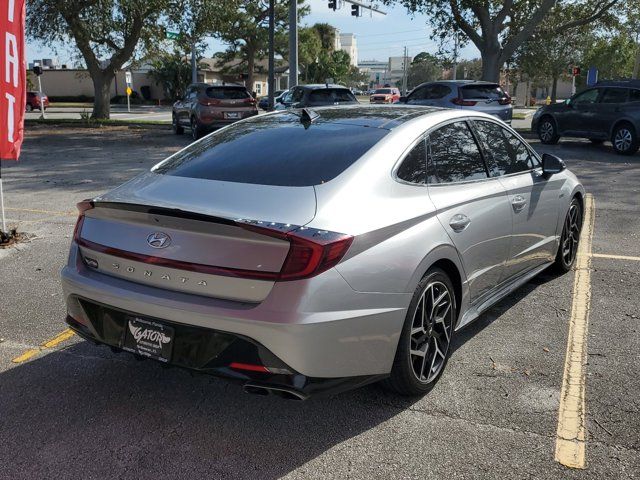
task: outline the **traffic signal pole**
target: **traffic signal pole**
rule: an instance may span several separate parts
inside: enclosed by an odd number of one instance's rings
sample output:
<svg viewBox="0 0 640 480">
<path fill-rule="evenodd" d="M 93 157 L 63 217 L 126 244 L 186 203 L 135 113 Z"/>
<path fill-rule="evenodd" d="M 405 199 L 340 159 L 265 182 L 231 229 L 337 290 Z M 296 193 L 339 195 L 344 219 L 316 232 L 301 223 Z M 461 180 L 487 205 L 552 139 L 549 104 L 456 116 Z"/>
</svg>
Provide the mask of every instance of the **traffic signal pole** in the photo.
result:
<svg viewBox="0 0 640 480">
<path fill-rule="evenodd" d="M 298 84 L 298 38 L 297 19 L 297 0 L 290 0 L 289 11 L 289 88 L 292 88 Z"/>
<path fill-rule="evenodd" d="M 272 110 L 274 106 L 275 78 L 274 44 L 275 42 L 275 6 L 274 4 L 275 0 L 269 0 L 269 9 L 268 13 L 269 19 L 268 46 L 268 104 L 269 110 Z"/>
</svg>

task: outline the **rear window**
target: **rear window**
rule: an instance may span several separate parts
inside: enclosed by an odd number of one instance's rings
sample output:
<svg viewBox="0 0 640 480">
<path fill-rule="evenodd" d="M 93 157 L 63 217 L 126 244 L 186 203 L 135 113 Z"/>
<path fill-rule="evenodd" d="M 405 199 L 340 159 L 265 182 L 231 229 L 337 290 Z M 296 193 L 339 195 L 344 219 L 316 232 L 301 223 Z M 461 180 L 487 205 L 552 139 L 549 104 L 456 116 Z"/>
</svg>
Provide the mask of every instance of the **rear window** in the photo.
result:
<svg viewBox="0 0 640 480">
<path fill-rule="evenodd" d="M 494 100 L 503 98 L 506 96 L 504 92 L 500 86 L 496 84 L 497 85 L 475 85 L 465 86 L 461 87 L 462 97 L 464 99 L 490 99 Z"/>
<path fill-rule="evenodd" d="M 378 89 L 373 93 L 378 94 L 391 94 L 393 93 L 391 89 Z"/>
<path fill-rule="evenodd" d="M 328 104 L 349 102 L 353 102 L 357 101 L 354 95 L 347 89 L 318 89 L 309 93 L 309 103 L 322 104 Z"/>
<path fill-rule="evenodd" d="M 356 161 L 389 132 L 385 129 L 330 123 L 324 123 L 320 120 L 306 128 L 295 114 L 287 113 L 235 124 L 209 136 L 178 153 L 153 170 L 158 173 L 184 177 L 254 184 L 286 186 L 305 186 L 318 185 L 333 179 Z"/>
<path fill-rule="evenodd" d="M 210 98 L 226 100 L 232 100 L 249 98 L 250 96 L 247 90 L 241 87 L 237 88 L 229 87 L 210 87 L 205 90 L 206 95 Z"/>
</svg>

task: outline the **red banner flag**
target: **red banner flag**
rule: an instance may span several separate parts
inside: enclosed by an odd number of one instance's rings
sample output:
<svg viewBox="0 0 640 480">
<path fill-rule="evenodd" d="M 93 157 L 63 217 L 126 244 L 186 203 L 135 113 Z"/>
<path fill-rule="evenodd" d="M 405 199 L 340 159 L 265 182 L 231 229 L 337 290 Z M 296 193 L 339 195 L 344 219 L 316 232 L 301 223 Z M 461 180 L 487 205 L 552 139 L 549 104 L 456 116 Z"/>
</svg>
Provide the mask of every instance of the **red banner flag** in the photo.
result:
<svg viewBox="0 0 640 480">
<path fill-rule="evenodd" d="M 0 65 L 0 160 L 18 160 L 23 139 L 24 123 L 24 116 L 26 101 L 26 70 L 24 33 L 25 21 L 25 0 L 1 0 L 0 5 Z"/>
</svg>

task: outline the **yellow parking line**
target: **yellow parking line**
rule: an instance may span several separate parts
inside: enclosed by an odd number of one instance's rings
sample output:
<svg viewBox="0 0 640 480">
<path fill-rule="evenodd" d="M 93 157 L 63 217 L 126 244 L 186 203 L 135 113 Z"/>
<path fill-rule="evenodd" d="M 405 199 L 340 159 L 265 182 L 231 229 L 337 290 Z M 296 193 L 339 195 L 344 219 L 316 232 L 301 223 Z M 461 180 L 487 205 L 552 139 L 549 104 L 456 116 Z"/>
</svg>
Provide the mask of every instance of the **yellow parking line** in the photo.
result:
<svg viewBox="0 0 640 480">
<path fill-rule="evenodd" d="M 77 216 L 77 212 L 69 211 L 64 212 L 62 211 L 52 211 L 36 209 L 30 209 L 10 207 L 5 207 L 5 210 L 8 211 L 22 212 L 31 213 L 45 214 L 59 216 Z"/>
<path fill-rule="evenodd" d="M 590 255 L 595 258 L 617 259 L 618 260 L 640 261 L 640 257 L 632 256 L 617 255 L 609 254 L 598 254 L 594 253 Z"/>
<path fill-rule="evenodd" d="M 585 451 L 586 433 L 585 402 L 586 379 L 585 370 L 587 355 L 587 334 L 591 295 L 591 253 L 594 222 L 594 198 L 589 194 L 585 197 L 585 211 L 582 238 L 577 254 L 573 290 L 573 296 L 568 338 L 560 400 L 555 453 L 555 460 L 567 467 L 581 469 L 585 468 Z"/>
<path fill-rule="evenodd" d="M 53 348 L 63 342 L 74 336 L 74 331 L 67 329 L 62 332 L 53 338 L 42 343 L 39 348 L 31 349 L 28 350 L 19 356 L 11 360 L 14 363 L 22 363 L 32 358 L 45 349 Z"/>
</svg>

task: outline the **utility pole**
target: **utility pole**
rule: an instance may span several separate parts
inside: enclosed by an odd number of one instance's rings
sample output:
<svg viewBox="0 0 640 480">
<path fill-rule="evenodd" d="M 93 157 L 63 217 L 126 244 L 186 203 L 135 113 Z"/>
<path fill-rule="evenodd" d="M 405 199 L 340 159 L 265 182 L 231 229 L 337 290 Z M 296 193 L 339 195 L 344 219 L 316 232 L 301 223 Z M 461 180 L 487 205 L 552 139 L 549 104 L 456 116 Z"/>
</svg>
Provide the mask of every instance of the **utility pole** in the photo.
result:
<svg viewBox="0 0 640 480">
<path fill-rule="evenodd" d="M 407 93 L 407 83 L 408 53 L 406 45 L 404 48 L 403 65 L 403 69 L 402 90 L 402 95 L 406 95 Z"/>
<path fill-rule="evenodd" d="M 298 85 L 298 40 L 297 19 L 297 0 L 290 0 L 289 11 L 289 88 L 291 88 Z"/>
<path fill-rule="evenodd" d="M 457 60 L 458 54 L 458 44 L 459 40 L 458 33 L 456 30 L 454 41 L 453 63 L 452 81 L 453 80 L 457 80 L 457 68 L 458 58 Z"/>
<path fill-rule="evenodd" d="M 191 64 L 192 74 L 191 79 L 192 83 L 197 83 L 198 78 L 197 75 L 197 71 L 196 50 L 196 46 L 195 31 L 192 35 L 191 52 Z"/>
<path fill-rule="evenodd" d="M 268 10 L 269 20 L 268 45 L 268 107 L 271 111 L 274 107 L 275 76 L 274 46 L 275 40 L 275 8 L 274 4 L 275 0 L 269 0 L 269 12 Z"/>
</svg>

